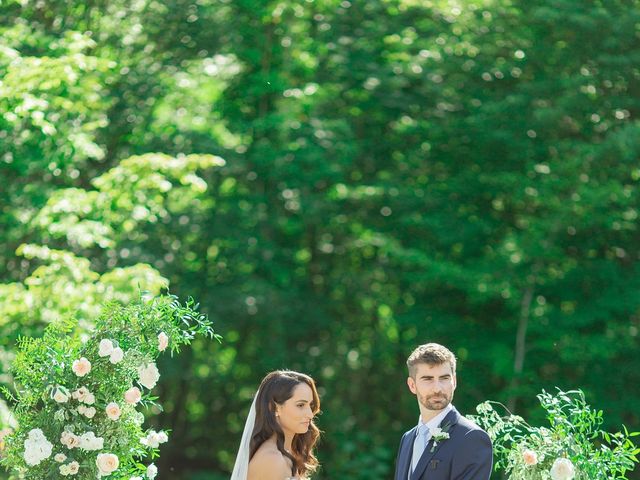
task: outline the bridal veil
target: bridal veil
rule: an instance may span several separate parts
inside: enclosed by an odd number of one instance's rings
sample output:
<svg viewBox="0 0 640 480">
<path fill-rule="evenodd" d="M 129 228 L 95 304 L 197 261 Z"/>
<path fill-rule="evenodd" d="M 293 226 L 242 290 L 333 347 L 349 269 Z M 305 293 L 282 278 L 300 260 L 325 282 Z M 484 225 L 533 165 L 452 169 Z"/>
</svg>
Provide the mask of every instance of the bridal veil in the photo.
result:
<svg viewBox="0 0 640 480">
<path fill-rule="evenodd" d="M 231 478 L 230 480 L 247 480 L 250 451 L 250 444 L 253 431 L 255 425 L 256 413 L 256 406 L 257 392 L 253 399 L 253 401 L 249 413 L 246 420 L 243 433 L 235 463 Z"/>
</svg>

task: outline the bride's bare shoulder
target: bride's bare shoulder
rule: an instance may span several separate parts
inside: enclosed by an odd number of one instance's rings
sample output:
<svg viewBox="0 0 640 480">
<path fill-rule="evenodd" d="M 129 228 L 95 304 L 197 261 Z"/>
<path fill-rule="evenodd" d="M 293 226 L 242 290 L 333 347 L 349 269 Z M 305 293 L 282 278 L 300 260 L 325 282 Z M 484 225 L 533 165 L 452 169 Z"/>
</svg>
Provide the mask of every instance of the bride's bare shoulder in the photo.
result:
<svg viewBox="0 0 640 480">
<path fill-rule="evenodd" d="M 277 448 L 267 445 L 262 445 L 252 458 L 249 464 L 248 476 L 248 480 L 283 480 L 291 476 L 291 463 L 281 453 Z"/>
</svg>

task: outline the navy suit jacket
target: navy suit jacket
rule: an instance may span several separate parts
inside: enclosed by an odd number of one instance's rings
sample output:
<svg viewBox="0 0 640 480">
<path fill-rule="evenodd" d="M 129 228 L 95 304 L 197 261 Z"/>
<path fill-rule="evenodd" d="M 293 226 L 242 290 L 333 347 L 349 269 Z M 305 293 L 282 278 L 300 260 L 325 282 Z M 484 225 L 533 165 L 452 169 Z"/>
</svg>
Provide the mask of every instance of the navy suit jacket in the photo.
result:
<svg viewBox="0 0 640 480">
<path fill-rule="evenodd" d="M 487 433 L 474 423 L 459 414 L 454 407 L 441 422 L 440 427 L 449 433 L 449 438 L 441 441 L 433 448 L 433 440 L 429 441 L 412 475 L 408 478 L 417 426 L 404 434 L 401 441 L 396 461 L 395 480 L 489 480 L 492 470 L 493 457 L 491 441 Z"/>
</svg>

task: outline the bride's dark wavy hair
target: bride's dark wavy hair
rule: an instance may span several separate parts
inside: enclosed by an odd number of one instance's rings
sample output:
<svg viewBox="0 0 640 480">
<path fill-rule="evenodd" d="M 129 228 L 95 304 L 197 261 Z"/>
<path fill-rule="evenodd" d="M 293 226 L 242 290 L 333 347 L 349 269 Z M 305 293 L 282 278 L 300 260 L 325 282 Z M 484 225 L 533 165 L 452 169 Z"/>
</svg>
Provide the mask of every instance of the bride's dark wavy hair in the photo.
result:
<svg viewBox="0 0 640 480">
<path fill-rule="evenodd" d="M 252 458 L 261 445 L 275 434 L 277 447 L 281 453 L 292 461 L 292 476 L 305 475 L 313 472 L 317 469 L 318 463 L 313 451 L 314 447 L 321 433 L 312 420 L 307 433 L 295 435 L 292 442 L 292 453 L 287 452 L 284 447 L 284 434 L 275 416 L 276 404 L 281 405 L 292 397 L 295 387 L 303 383 L 307 384 L 312 392 L 311 410 L 315 416 L 320 411 L 320 402 L 314 380 L 305 374 L 287 370 L 279 370 L 268 373 L 261 383 L 256 400 L 256 420 L 250 444 L 250 458 Z"/>
</svg>

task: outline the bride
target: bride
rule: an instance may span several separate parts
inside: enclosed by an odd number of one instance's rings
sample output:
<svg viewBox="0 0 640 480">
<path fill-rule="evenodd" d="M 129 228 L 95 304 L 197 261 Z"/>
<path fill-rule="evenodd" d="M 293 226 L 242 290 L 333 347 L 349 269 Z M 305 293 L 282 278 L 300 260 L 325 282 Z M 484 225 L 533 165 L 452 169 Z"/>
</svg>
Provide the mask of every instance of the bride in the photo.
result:
<svg viewBox="0 0 640 480">
<path fill-rule="evenodd" d="M 286 370 L 279 370 L 270 373 L 265 376 L 253 401 L 245 426 L 231 480 L 303 480 L 316 470 L 318 463 L 313 451 L 320 433 L 313 420 L 321 405 L 313 379 L 305 374 Z"/>
</svg>

